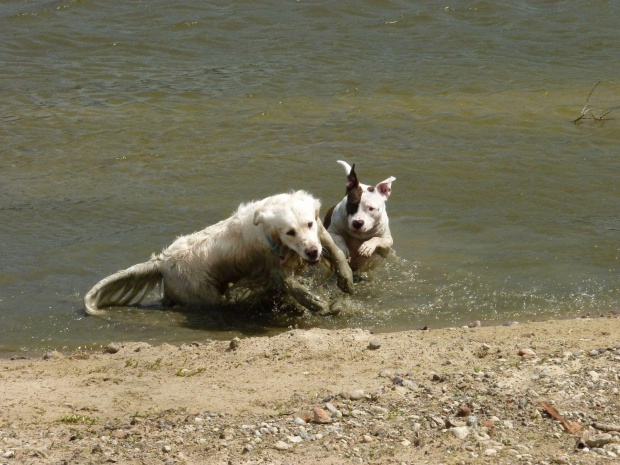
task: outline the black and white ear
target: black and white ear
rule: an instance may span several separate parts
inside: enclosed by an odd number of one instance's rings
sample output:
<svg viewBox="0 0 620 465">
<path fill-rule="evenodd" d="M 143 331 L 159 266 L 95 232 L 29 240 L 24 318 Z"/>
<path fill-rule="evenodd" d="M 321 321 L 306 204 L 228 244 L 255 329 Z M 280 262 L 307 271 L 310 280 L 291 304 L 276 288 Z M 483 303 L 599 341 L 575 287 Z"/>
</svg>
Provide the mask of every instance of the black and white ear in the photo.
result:
<svg viewBox="0 0 620 465">
<path fill-rule="evenodd" d="M 385 197 L 385 199 L 389 198 L 389 197 L 391 193 L 391 183 L 396 180 L 396 178 L 392 176 L 376 185 L 375 188 L 381 195 Z"/>
<path fill-rule="evenodd" d="M 359 182 L 356 174 L 354 170 L 356 164 L 351 165 L 341 160 L 336 161 L 343 166 L 347 174 L 347 181 L 346 188 L 347 192 L 355 189 L 359 186 Z"/>
</svg>

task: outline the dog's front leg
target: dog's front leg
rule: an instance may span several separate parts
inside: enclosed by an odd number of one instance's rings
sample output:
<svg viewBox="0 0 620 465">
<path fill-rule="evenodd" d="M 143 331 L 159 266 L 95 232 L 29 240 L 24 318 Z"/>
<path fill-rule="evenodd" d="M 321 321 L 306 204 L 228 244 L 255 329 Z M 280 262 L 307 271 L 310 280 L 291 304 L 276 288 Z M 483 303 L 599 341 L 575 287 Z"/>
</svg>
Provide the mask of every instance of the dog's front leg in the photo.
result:
<svg viewBox="0 0 620 465">
<path fill-rule="evenodd" d="M 323 247 L 328 251 L 336 274 L 338 287 L 345 293 L 353 294 L 353 274 L 351 268 L 348 263 L 347 258 L 341 249 L 335 242 L 331 235 L 325 228 L 319 219 L 318 222 L 319 238 Z"/>
<path fill-rule="evenodd" d="M 369 257 L 375 252 L 382 257 L 386 258 L 389 254 L 390 249 L 393 243 L 391 236 L 385 237 L 376 236 L 364 242 L 360 247 L 358 251 L 359 254 L 364 257 Z"/>
<path fill-rule="evenodd" d="M 292 275 L 286 272 L 283 268 L 272 271 L 271 276 L 272 286 L 287 294 L 293 298 L 301 305 L 313 312 L 323 315 L 328 315 L 334 313 L 330 310 L 330 306 L 320 297 L 313 294 Z"/>
</svg>

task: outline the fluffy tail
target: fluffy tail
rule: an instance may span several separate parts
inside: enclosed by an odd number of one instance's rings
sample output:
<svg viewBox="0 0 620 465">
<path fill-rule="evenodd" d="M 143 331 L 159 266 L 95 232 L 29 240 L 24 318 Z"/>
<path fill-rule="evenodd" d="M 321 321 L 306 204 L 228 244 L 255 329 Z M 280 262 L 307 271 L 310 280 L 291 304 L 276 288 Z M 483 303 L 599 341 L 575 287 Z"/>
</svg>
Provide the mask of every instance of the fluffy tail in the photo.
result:
<svg viewBox="0 0 620 465">
<path fill-rule="evenodd" d="M 98 308 L 101 306 L 124 306 L 134 303 L 138 303 L 152 290 L 162 282 L 162 276 L 159 270 L 158 260 L 153 259 L 147 262 L 135 265 L 125 270 L 120 271 L 103 279 L 92 288 L 86 295 L 84 299 L 86 313 L 93 315 L 104 313 Z"/>
</svg>

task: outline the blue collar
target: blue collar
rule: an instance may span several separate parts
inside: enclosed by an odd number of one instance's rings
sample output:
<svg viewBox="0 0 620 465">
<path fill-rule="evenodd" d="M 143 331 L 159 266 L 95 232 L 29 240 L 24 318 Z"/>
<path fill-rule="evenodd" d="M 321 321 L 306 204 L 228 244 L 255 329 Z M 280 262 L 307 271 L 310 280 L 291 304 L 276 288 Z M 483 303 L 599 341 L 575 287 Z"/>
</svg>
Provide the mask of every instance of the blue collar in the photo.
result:
<svg viewBox="0 0 620 465">
<path fill-rule="evenodd" d="M 265 233 L 266 238 L 268 242 L 271 247 L 278 255 L 278 256 L 282 256 L 281 250 L 279 248 L 273 241 L 267 233 Z"/>
</svg>

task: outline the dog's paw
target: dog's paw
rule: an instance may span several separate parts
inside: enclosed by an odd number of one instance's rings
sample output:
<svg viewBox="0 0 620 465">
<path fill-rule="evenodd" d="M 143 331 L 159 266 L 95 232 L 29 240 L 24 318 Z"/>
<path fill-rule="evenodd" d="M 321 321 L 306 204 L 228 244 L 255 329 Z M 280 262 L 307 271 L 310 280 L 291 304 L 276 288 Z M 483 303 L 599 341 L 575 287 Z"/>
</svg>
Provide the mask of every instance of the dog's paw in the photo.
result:
<svg viewBox="0 0 620 465">
<path fill-rule="evenodd" d="M 362 244 L 358 250 L 358 252 L 361 256 L 366 257 L 370 257 L 375 251 L 376 247 L 371 241 L 367 241 Z"/>
</svg>

